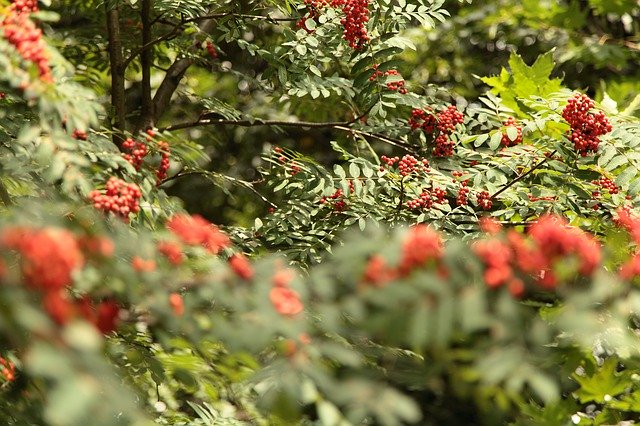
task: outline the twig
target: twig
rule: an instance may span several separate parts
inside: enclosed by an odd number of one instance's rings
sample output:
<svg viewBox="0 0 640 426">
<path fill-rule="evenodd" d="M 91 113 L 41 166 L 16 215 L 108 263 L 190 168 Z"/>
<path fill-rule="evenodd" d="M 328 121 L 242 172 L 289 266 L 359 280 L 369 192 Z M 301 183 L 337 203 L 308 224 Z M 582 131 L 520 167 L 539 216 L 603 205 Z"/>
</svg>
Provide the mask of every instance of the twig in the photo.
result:
<svg viewBox="0 0 640 426">
<path fill-rule="evenodd" d="M 505 185 L 490 197 L 492 199 L 496 197 L 510 187 L 527 176 L 540 167 L 550 158 L 556 154 L 557 150 L 555 150 L 547 157 L 546 157 L 526 172 L 520 175 L 510 182 Z"/>
<path fill-rule="evenodd" d="M 203 176 L 211 180 L 218 178 L 227 180 L 240 185 L 248 189 L 261 199 L 264 202 L 268 204 L 272 207 L 278 207 L 257 191 L 254 187 L 252 182 L 245 181 L 240 179 L 214 172 L 202 170 L 186 170 L 169 177 L 163 181 L 162 181 L 161 185 L 165 183 L 185 176 L 192 175 L 198 175 Z"/>
<path fill-rule="evenodd" d="M 8 207 L 14 204 L 6 187 L 3 182 L 0 181 L 0 198 L 4 204 L 4 205 Z"/>
</svg>

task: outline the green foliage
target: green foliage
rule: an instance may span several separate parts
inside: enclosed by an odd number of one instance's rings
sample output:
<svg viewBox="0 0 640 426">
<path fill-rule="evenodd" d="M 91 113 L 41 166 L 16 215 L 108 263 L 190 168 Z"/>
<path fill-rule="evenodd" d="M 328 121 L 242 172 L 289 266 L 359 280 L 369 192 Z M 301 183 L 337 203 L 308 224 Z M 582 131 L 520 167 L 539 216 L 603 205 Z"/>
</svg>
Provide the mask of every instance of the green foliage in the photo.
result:
<svg viewBox="0 0 640 426">
<path fill-rule="evenodd" d="M 637 224 L 633 219 L 640 194 L 637 45 L 639 7 L 632 1 L 492 2 L 394 1 L 369 2 L 366 45 L 353 50 L 344 38 L 345 9 L 326 5 L 313 10 L 309 3 L 264 1 L 203 3 L 196 1 L 79 2 L 68 0 L 45 4 L 32 17 L 42 29 L 54 83 L 39 79 L 37 66 L 0 33 L 0 334 L 0 419 L 3 424 L 262 424 L 266 425 L 433 424 L 610 424 L 638 418 L 638 351 Z M 563 111 L 574 90 L 586 89 L 599 101 L 589 114 L 604 111 L 612 127 L 589 156 L 576 152 Z M 115 176 L 141 190 L 140 211 L 124 220 L 97 210 L 91 200 Z M 437 116 L 432 132 L 408 122 L 415 112 L 440 114 L 454 102 L 465 118 L 443 131 L 444 115 Z M 558 224 L 541 237 L 531 230 L 548 214 L 564 217 L 574 228 Z M 137 155 L 121 143 L 131 136 L 149 151 L 137 168 L 122 154 Z M 185 205 L 227 225 L 223 230 L 185 215 Z M 453 144 L 453 155 L 437 156 L 442 135 Z M 69 273 L 60 289 L 38 283 L 38 279 L 54 280 Z M 508 270 L 503 280 L 491 275 L 502 261 Z M 168 177 L 159 177 L 159 165 L 169 156 Z M 503 229 L 485 232 L 489 217 Z M 34 279 L 37 260 L 46 265 Z M 3 15 L 13 13 L 3 1 Z"/>
</svg>

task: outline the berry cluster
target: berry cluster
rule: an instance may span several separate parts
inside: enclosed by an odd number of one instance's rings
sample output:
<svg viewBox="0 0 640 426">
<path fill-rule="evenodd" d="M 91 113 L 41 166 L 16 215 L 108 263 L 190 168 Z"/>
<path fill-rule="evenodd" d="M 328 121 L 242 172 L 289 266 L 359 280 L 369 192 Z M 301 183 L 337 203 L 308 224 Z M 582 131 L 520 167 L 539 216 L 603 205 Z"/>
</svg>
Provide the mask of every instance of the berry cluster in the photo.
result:
<svg viewBox="0 0 640 426">
<path fill-rule="evenodd" d="M 0 356 L 0 372 L 6 381 L 10 382 L 15 380 L 15 365 L 10 361 Z"/>
<path fill-rule="evenodd" d="M 448 134 L 452 133 L 455 129 L 455 124 L 462 124 L 464 120 L 463 114 L 454 106 L 450 105 L 442 111 L 437 115 L 437 127 L 440 132 Z"/>
<path fill-rule="evenodd" d="M 609 133 L 612 129 L 611 125 L 608 119 L 602 111 L 594 112 L 590 111 L 594 106 L 594 102 L 587 96 L 583 94 L 577 94 L 569 99 L 567 106 L 563 109 L 562 116 L 571 126 L 570 140 L 574 143 L 575 150 L 583 157 L 591 152 L 596 153 L 600 141 L 599 136 Z"/>
<path fill-rule="evenodd" d="M 453 155 L 454 145 L 454 141 L 450 139 L 450 135 L 455 131 L 455 126 L 464 122 L 464 116 L 455 106 L 451 105 L 435 115 L 431 108 L 423 109 L 413 109 L 408 123 L 413 131 L 419 128 L 428 133 L 433 133 L 437 128 L 438 134 L 435 140 L 435 145 L 433 153 L 435 157 L 447 157 Z"/>
<path fill-rule="evenodd" d="M 230 257 L 228 261 L 231 268 L 235 274 L 239 277 L 244 280 L 250 280 L 253 278 L 254 272 L 250 262 L 243 254 L 235 254 Z"/>
<path fill-rule="evenodd" d="M 329 202 L 333 209 L 339 212 L 343 212 L 347 208 L 347 204 L 344 199 L 345 197 L 342 189 L 338 188 L 330 197 L 324 196 L 318 202 L 322 204 Z M 350 187 L 352 189 L 353 182 L 349 181 Z"/>
<path fill-rule="evenodd" d="M 486 191 L 480 191 L 476 196 L 477 205 L 484 210 L 490 210 L 492 206 L 492 202 L 491 195 Z"/>
<path fill-rule="evenodd" d="M 423 190 L 419 197 L 412 200 L 408 200 L 406 203 L 407 207 L 411 209 L 430 209 L 434 202 L 431 192 L 427 190 Z"/>
<path fill-rule="evenodd" d="M 197 215 L 191 216 L 187 214 L 176 214 L 167 221 L 166 227 L 184 243 L 188 245 L 199 245 L 205 248 L 212 254 L 217 254 L 223 249 L 230 246 L 231 243 L 229 237 L 216 226 L 211 223 L 201 216 Z"/>
<path fill-rule="evenodd" d="M 86 141 L 88 138 L 87 132 L 82 130 L 76 129 L 73 130 L 72 137 L 73 139 Z"/>
<path fill-rule="evenodd" d="M 302 312 L 304 307 L 301 301 L 298 293 L 290 288 L 290 283 L 294 276 L 292 271 L 288 269 L 278 269 L 272 279 L 273 288 L 270 290 L 269 297 L 272 304 L 277 312 L 284 316 L 294 316 Z"/>
<path fill-rule="evenodd" d="M 456 205 L 458 206 L 467 205 L 468 203 L 468 195 L 470 191 L 470 189 L 464 185 L 459 189 L 456 199 Z"/>
<path fill-rule="evenodd" d="M 591 181 L 591 183 L 596 185 L 607 191 L 610 194 L 616 194 L 619 192 L 619 188 L 617 186 L 614 181 L 606 177 L 603 176 L 596 180 Z M 593 197 L 601 195 L 597 192 L 594 192 Z"/>
<path fill-rule="evenodd" d="M 212 59 L 216 59 L 218 58 L 218 54 L 217 50 L 211 41 L 207 41 L 206 45 L 206 49 L 208 54 Z"/>
<path fill-rule="evenodd" d="M 42 39 L 42 33 L 29 18 L 28 13 L 21 13 L 11 9 L 0 24 L 0 28 L 3 32 L 2 35 L 8 42 L 14 46 L 23 59 L 36 65 L 41 80 L 47 83 L 53 82 L 48 59 L 45 50 L 45 45 Z"/>
<path fill-rule="evenodd" d="M 26 14 L 34 12 L 38 12 L 39 9 L 37 0 L 13 0 L 9 8 L 10 12 L 22 13 L 26 13 Z"/>
<path fill-rule="evenodd" d="M 111 177 L 106 184 L 105 193 L 96 189 L 89 194 L 90 199 L 93 203 L 95 208 L 103 211 L 107 213 L 111 212 L 127 220 L 130 213 L 136 213 L 140 211 L 139 200 L 142 194 L 140 188 L 134 183 L 128 183 L 115 177 Z"/>
<path fill-rule="evenodd" d="M 423 190 L 421 194 L 416 199 L 410 200 L 406 203 L 407 207 L 411 209 L 430 209 L 434 203 L 439 204 L 448 204 L 448 200 L 446 198 L 446 191 L 441 188 L 435 188 L 430 191 L 428 190 Z"/>
<path fill-rule="evenodd" d="M 369 20 L 369 0 L 304 0 L 310 12 L 295 24 L 297 28 L 302 28 L 309 33 L 314 32 L 306 27 L 306 23 L 307 19 L 315 19 L 320 15 L 320 11 L 326 6 L 336 8 L 341 7 L 345 17 L 340 21 L 344 28 L 343 35 L 344 39 L 348 42 L 351 48 L 355 49 L 359 49 L 365 46 L 369 40 L 369 36 L 366 28 L 366 24 Z"/>
<path fill-rule="evenodd" d="M 517 274 L 522 274 L 534 278 L 537 284 L 544 289 L 553 290 L 557 285 L 557 277 L 554 271 L 554 266 L 560 261 L 568 256 L 575 257 L 578 262 L 578 272 L 585 276 L 591 275 L 601 260 L 601 250 L 599 244 L 589 235 L 577 228 L 570 227 L 565 219 L 555 216 L 542 216 L 528 230 L 528 239 L 514 231 L 508 232 L 505 239 L 494 238 L 476 242 L 473 247 L 474 251 L 485 264 L 484 280 L 488 287 L 495 288 L 505 285 L 514 296 L 520 297 L 525 291 L 524 284 Z"/>
<path fill-rule="evenodd" d="M 437 119 L 430 108 L 425 109 L 413 109 L 411 113 L 411 117 L 409 118 L 408 123 L 413 131 L 421 127 L 426 133 L 431 133 L 436 129 Z"/>
<path fill-rule="evenodd" d="M 403 177 L 415 172 L 415 173 L 424 172 L 428 172 L 430 168 L 428 160 L 424 158 L 419 160 L 413 156 L 408 154 L 401 158 L 397 157 L 388 157 L 384 155 L 380 156 L 381 161 L 389 167 L 393 167 L 397 162 L 398 171 Z"/>
<path fill-rule="evenodd" d="M 407 94 L 408 91 L 405 86 L 405 80 L 400 80 L 391 82 L 385 84 L 387 88 L 392 91 L 396 91 L 401 94 Z M 378 65 L 376 64 L 372 67 L 374 68 L 374 72 L 368 81 L 374 81 L 378 78 L 382 76 L 386 77 L 388 76 L 395 75 L 400 76 L 400 74 L 397 70 L 393 69 L 383 72 L 378 70 Z"/>
<path fill-rule="evenodd" d="M 12 228 L 5 231 L 0 238 L 0 247 L 18 251 L 22 258 L 22 272 L 25 283 L 28 287 L 44 292 L 58 291 L 71 284 L 73 272 L 84 265 L 84 258 L 74 235 L 67 230 L 55 228 L 34 229 L 22 228 Z"/>
<path fill-rule="evenodd" d="M 5 231 L 0 237 L 0 247 L 15 250 L 21 254 L 21 269 L 24 282 L 27 287 L 40 293 L 44 309 L 55 323 L 63 325 L 79 314 L 104 333 L 114 330 L 120 309 L 114 301 L 101 302 L 96 309 L 87 297 L 75 302 L 69 296 L 68 288 L 72 283 L 72 275 L 84 266 L 85 260 L 82 250 L 86 250 L 88 241 L 103 241 L 100 245 L 101 254 L 110 254 L 113 250 L 110 240 L 88 237 L 78 238 L 68 230 L 55 228 L 34 229 L 26 228 L 12 228 Z M 8 367 L 0 361 L 1 366 Z"/>
<path fill-rule="evenodd" d="M 366 265 L 364 271 L 362 280 L 364 284 L 376 287 L 382 287 L 387 283 L 399 277 L 404 277 L 410 274 L 414 270 L 425 266 L 430 262 L 439 262 L 442 256 L 442 241 L 439 234 L 435 230 L 423 224 L 419 224 L 411 227 L 403 243 L 401 259 L 396 267 L 387 266 L 384 258 L 379 255 L 372 255 Z"/>
<path fill-rule="evenodd" d="M 127 138 L 122 144 L 122 148 L 129 152 L 123 154 L 123 158 L 135 167 L 136 170 L 140 170 L 143 161 L 148 152 L 147 145 L 143 142 L 138 142 L 131 138 Z"/>
<path fill-rule="evenodd" d="M 504 121 L 504 126 L 509 127 L 515 127 L 517 131 L 517 137 L 512 141 L 504 130 L 503 132 L 501 141 L 501 145 L 506 147 L 513 146 L 520 144 L 523 140 L 522 131 L 522 127 L 518 123 L 513 117 L 509 117 L 505 123 Z"/>
<path fill-rule="evenodd" d="M 161 154 L 161 161 L 156 173 L 157 181 L 158 185 L 162 183 L 167 177 L 167 172 L 169 168 L 170 164 L 170 148 L 168 143 L 164 141 L 158 142 L 158 147 Z"/>
<path fill-rule="evenodd" d="M 366 24 L 369 20 L 369 0 L 345 0 L 342 9 L 345 15 L 345 17 L 340 21 L 344 28 L 343 37 L 349 44 L 352 49 L 361 49 L 369 42 L 369 36 L 366 28 Z"/>
<path fill-rule="evenodd" d="M 184 259 L 184 256 L 181 245 L 178 243 L 167 241 L 161 241 L 157 243 L 157 248 L 160 253 L 167 258 L 170 263 L 176 266 L 181 265 Z"/>
<path fill-rule="evenodd" d="M 539 197 L 531 195 L 533 194 L 528 194 L 528 197 L 531 202 L 542 201 L 555 201 L 557 197 L 553 196 L 541 196 Z"/>
</svg>

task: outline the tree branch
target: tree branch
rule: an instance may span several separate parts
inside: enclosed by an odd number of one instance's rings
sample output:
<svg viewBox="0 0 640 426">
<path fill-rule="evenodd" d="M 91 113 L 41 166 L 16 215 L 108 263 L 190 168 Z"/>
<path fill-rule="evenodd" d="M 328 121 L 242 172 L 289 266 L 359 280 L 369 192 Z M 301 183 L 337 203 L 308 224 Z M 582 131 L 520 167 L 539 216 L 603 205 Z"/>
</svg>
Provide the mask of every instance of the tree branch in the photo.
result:
<svg viewBox="0 0 640 426">
<path fill-rule="evenodd" d="M 207 119 L 197 119 L 199 120 L 167 126 L 159 131 L 172 131 L 210 125 L 228 125 L 244 127 L 273 126 L 311 128 L 339 128 L 343 130 L 351 130 L 350 128 L 344 129 L 344 126 L 350 126 L 354 121 L 322 122 L 295 121 L 275 120 L 261 120 L 263 119 L 247 120 Z"/>
<path fill-rule="evenodd" d="M 141 7 L 142 39 L 142 47 L 147 46 L 143 50 L 141 47 L 140 55 L 142 70 L 142 94 L 141 111 L 138 130 L 143 130 L 154 127 L 154 121 L 153 104 L 151 94 L 151 69 L 153 62 L 153 49 L 150 48 L 152 40 L 151 27 L 151 16 L 152 0 L 141 0 Z"/>
<path fill-rule="evenodd" d="M 0 181 L 0 198 L 5 206 L 8 207 L 14 204 L 8 191 L 6 187 L 3 182 Z"/>
<path fill-rule="evenodd" d="M 111 102 L 114 112 L 114 116 L 112 124 L 113 134 L 113 141 L 120 149 L 123 138 L 122 133 L 125 129 L 126 125 L 125 94 L 125 83 L 123 63 L 122 46 L 119 25 L 119 7 L 116 5 L 109 9 L 108 3 L 105 3 L 107 18 L 108 46 L 110 62 L 111 82 Z"/>
<path fill-rule="evenodd" d="M 157 123 L 168 107 L 172 96 L 189 67 L 194 63 L 194 59 L 187 57 L 183 57 L 175 61 L 169 68 L 153 99 L 153 122 Z M 208 33 L 213 30 L 215 24 L 214 20 L 210 19 L 204 21 L 200 26 L 200 32 Z M 192 52 L 198 49 L 197 45 L 191 47 Z"/>
<path fill-rule="evenodd" d="M 507 189 L 533 172 L 537 169 L 541 167 L 548 159 L 552 157 L 556 154 L 557 150 L 554 150 L 551 154 L 543 159 L 526 172 L 521 175 L 517 176 L 515 179 L 508 183 L 496 192 L 490 197 L 492 199 L 496 197 Z"/>
<path fill-rule="evenodd" d="M 261 194 L 254 188 L 253 183 L 215 172 L 203 170 L 183 170 L 168 178 L 162 181 L 161 185 L 172 180 L 191 175 L 195 175 L 202 176 L 215 183 L 216 178 L 229 181 L 244 187 L 248 189 L 264 202 L 272 207 L 278 207 Z"/>
</svg>

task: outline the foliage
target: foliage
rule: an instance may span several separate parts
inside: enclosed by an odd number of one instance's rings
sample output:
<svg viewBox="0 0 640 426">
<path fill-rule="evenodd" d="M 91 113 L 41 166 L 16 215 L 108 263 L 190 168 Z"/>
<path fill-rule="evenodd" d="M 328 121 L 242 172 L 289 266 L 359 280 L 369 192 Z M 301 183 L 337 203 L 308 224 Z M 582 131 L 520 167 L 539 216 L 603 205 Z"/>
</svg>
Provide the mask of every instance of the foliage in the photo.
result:
<svg viewBox="0 0 640 426">
<path fill-rule="evenodd" d="M 431 0 L 334 0 L 218 2 L 148 0 L 95 2 L 0 2 L 0 150 L 0 418 L 4 424 L 384 424 L 609 424 L 636 420 L 640 411 L 637 366 L 640 258 L 640 220 L 635 209 L 640 195 L 640 174 L 637 70 L 629 65 L 637 56 L 637 4 L 630 2 L 496 2 L 464 4 Z M 461 42 L 446 58 L 447 82 L 423 78 L 443 62 L 422 60 L 453 45 L 423 41 L 455 36 Z M 477 45 L 502 52 L 495 61 L 460 59 Z M 226 209 L 208 217 L 185 213 L 185 205 Z M 589 75 L 567 71 L 580 62 Z M 587 87 L 598 103 L 576 90 Z M 213 226 L 211 219 L 222 219 L 228 226 Z"/>
</svg>

